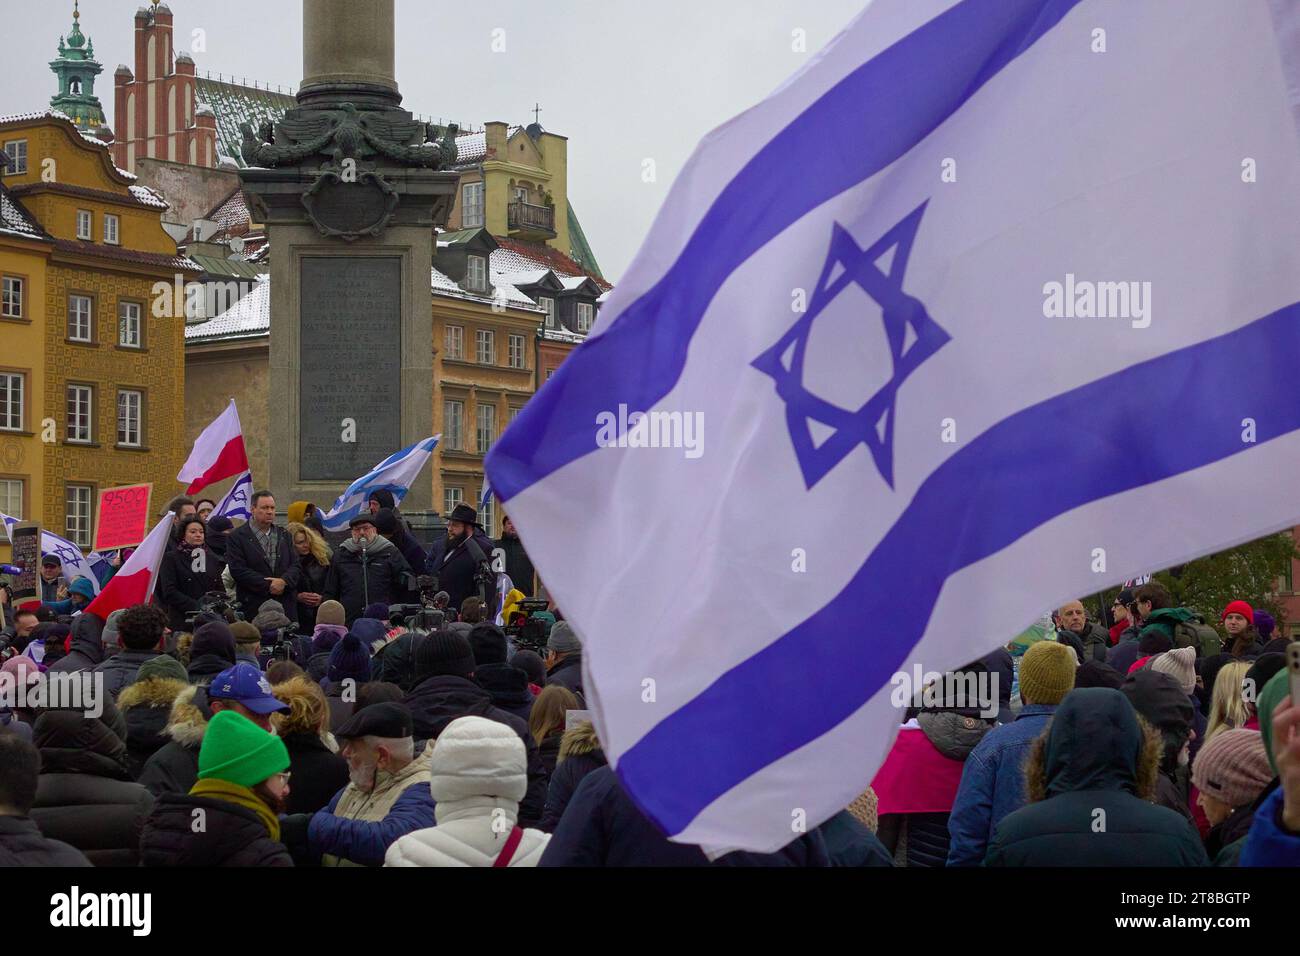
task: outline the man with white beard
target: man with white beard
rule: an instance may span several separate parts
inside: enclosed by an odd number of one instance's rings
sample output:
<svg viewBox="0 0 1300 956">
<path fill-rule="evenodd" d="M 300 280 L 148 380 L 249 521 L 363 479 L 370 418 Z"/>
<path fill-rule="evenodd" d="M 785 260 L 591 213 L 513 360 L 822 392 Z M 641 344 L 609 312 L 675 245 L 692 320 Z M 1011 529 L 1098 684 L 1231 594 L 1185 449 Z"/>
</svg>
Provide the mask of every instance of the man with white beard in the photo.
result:
<svg viewBox="0 0 1300 956">
<path fill-rule="evenodd" d="M 398 702 L 381 702 L 359 709 L 335 734 L 349 768 L 350 781 L 323 810 L 313 814 L 296 814 L 282 818 L 282 839 L 298 862 L 318 862 L 327 866 L 382 866 L 388 847 L 403 835 L 435 825 L 434 804 L 430 789 L 429 746 L 417 758 L 414 753 L 413 722 L 409 708 Z"/>
</svg>

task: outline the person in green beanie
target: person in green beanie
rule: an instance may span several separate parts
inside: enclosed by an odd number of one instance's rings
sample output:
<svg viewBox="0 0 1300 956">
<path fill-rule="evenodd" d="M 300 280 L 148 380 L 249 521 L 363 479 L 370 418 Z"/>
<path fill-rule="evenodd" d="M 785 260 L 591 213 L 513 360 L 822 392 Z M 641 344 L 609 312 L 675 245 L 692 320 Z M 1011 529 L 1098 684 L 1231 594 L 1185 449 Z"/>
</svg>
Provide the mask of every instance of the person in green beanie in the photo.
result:
<svg viewBox="0 0 1300 956">
<path fill-rule="evenodd" d="M 1300 817 L 1300 734 L 1295 731 L 1300 722 L 1300 710 L 1289 699 L 1289 670 L 1284 666 L 1265 683 L 1257 701 L 1260 730 L 1270 766 L 1276 776 L 1252 806 L 1251 825 L 1246 836 L 1225 846 L 1215 860 L 1215 865 L 1266 866 L 1300 866 Z M 1292 826 L 1286 824 L 1287 813 L 1291 816 Z"/>
<path fill-rule="evenodd" d="M 141 838 L 141 862 L 147 866 L 293 866 L 292 859 L 280 839 L 279 815 L 285 808 L 289 791 L 289 755 L 282 740 L 231 709 L 215 712 L 207 727 L 199 753 L 198 779 L 188 794 L 167 793 L 160 797 L 145 824 Z"/>
</svg>

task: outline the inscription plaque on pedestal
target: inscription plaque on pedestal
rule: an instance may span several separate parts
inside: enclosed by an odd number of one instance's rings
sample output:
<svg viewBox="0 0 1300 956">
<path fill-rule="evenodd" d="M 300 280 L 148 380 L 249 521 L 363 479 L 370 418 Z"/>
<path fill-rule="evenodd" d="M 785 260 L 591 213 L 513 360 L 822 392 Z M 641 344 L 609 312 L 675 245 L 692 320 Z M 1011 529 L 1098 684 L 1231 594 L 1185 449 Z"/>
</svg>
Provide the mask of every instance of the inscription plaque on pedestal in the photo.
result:
<svg viewBox="0 0 1300 956">
<path fill-rule="evenodd" d="M 351 257 L 304 257 L 301 261 L 299 355 L 300 363 L 299 480 L 352 481 L 401 447 L 401 258 L 390 256 Z M 271 415 L 288 413 L 286 409 L 271 409 Z M 347 419 L 356 424 L 352 435 Z"/>
</svg>

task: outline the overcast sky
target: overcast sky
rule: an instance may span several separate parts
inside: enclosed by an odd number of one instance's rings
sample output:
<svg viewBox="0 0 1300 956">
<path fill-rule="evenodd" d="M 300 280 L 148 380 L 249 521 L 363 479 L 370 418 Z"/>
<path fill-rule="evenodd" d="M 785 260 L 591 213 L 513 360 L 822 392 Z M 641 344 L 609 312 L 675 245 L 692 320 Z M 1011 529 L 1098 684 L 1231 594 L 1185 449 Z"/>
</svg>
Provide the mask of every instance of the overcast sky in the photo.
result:
<svg viewBox="0 0 1300 956">
<path fill-rule="evenodd" d="M 569 194 L 606 277 L 617 280 L 630 262 L 679 169 L 703 134 L 762 99 L 839 31 L 865 5 L 865 0 L 486 0 L 452 3 L 441 0 L 397 0 L 397 76 L 407 109 L 479 128 L 490 119 L 525 125 L 540 102 L 542 126 L 569 138 Z M 296 0 L 171 0 L 177 51 L 189 48 L 195 28 L 205 30 L 206 52 L 191 52 L 200 71 L 296 87 L 301 77 L 301 3 Z M 2 1 L 15 7 L 5 18 L 5 74 L 0 86 L 0 115 L 47 107 L 56 83 L 47 65 L 71 23 L 72 0 Z M 120 62 L 133 67 L 133 14 L 143 0 L 82 0 L 82 26 L 104 68 L 95 89 L 113 126 L 112 73 Z M 654 158 L 658 182 L 642 182 L 642 162 Z M 793 50 L 795 30 L 805 31 L 807 53 Z M 494 30 L 504 30 L 505 52 L 493 52 Z"/>
</svg>

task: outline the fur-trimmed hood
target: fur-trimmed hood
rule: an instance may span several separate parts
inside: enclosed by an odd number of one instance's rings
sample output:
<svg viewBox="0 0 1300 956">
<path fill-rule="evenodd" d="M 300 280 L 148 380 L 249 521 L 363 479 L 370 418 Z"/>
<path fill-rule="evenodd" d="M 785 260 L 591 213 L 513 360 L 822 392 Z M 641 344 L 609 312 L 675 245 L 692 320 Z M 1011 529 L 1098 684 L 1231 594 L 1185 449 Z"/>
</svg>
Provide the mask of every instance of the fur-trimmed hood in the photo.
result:
<svg viewBox="0 0 1300 956">
<path fill-rule="evenodd" d="M 597 736 L 593 723 L 589 721 L 584 721 L 571 729 L 564 732 L 560 746 L 558 760 L 561 761 L 570 756 L 591 754 L 602 750 L 601 744 Z"/>
<path fill-rule="evenodd" d="M 179 744 L 193 746 L 201 744 L 211 712 L 207 709 L 206 692 L 199 696 L 200 687 L 192 686 L 182 689 L 173 702 L 165 730 L 166 735 Z"/>
<path fill-rule="evenodd" d="M 174 678 L 151 677 L 136 681 L 124 688 L 117 699 L 118 708 L 123 711 L 138 706 L 171 708 L 178 696 L 190 686 L 185 682 Z"/>
</svg>

